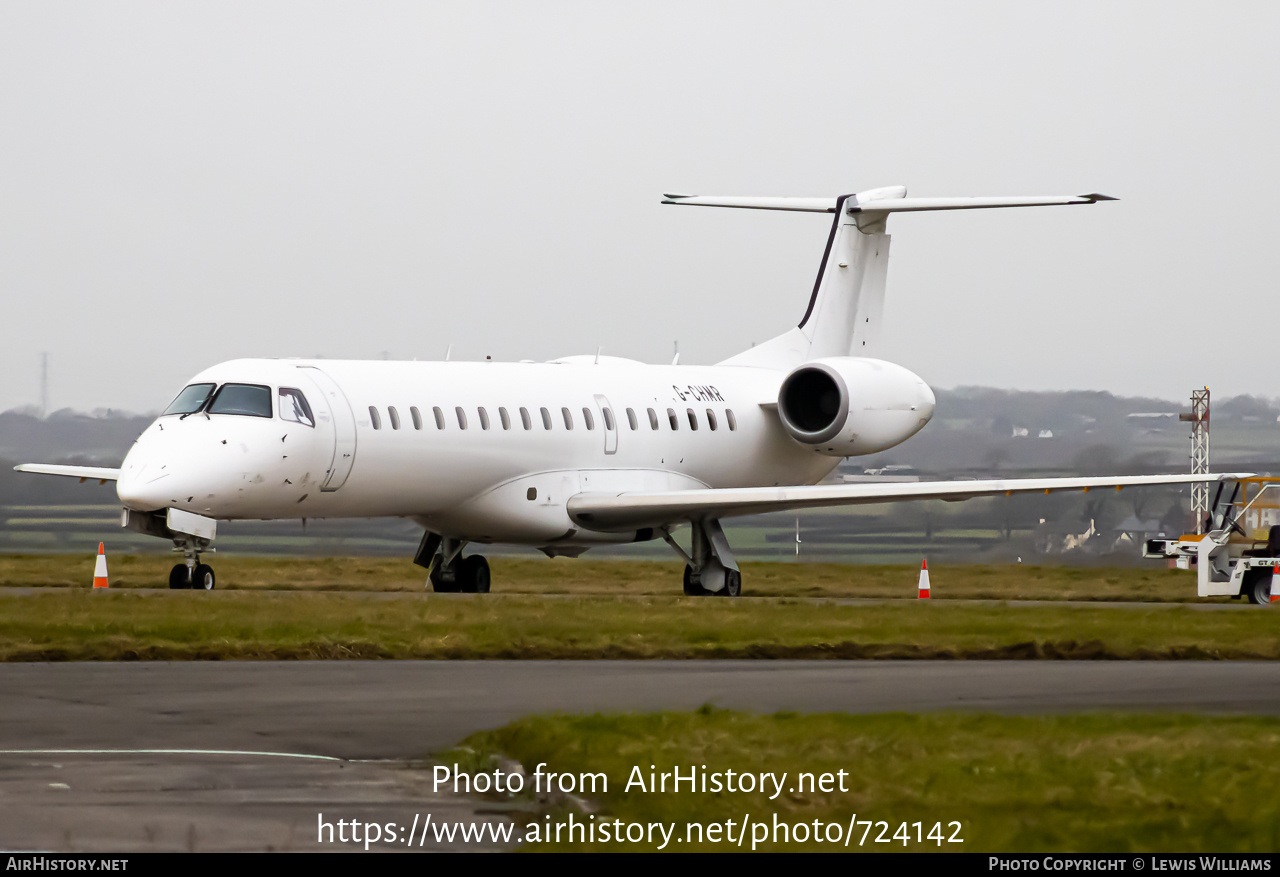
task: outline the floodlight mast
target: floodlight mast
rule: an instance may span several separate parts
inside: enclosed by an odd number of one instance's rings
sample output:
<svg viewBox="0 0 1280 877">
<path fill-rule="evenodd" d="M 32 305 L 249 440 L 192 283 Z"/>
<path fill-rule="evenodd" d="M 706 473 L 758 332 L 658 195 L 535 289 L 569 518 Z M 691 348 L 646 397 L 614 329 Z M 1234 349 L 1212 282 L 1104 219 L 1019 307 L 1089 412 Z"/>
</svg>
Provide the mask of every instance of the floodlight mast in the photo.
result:
<svg viewBox="0 0 1280 877">
<path fill-rule="evenodd" d="M 1202 389 L 1194 390 L 1191 395 L 1192 412 L 1180 415 L 1179 420 L 1192 423 L 1191 439 L 1193 444 L 1191 457 L 1192 463 L 1192 474 L 1203 474 L 1209 471 L 1210 392 L 1207 386 Z M 1207 482 L 1192 482 L 1192 510 L 1196 520 L 1196 535 L 1202 535 L 1207 531 L 1209 508 L 1209 488 Z"/>
</svg>

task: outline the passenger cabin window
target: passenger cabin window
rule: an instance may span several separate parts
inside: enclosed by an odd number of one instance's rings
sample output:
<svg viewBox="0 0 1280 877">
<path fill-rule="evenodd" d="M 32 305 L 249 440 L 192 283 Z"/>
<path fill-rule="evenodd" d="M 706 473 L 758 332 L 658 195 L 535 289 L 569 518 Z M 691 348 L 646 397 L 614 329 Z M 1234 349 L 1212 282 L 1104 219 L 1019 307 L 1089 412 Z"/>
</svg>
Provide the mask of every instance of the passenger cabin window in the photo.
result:
<svg viewBox="0 0 1280 877">
<path fill-rule="evenodd" d="M 204 405 L 216 385 L 212 383 L 191 384 L 183 389 L 164 412 L 164 415 L 182 415 L 194 413 Z"/>
<path fill-rule="evenodd" d="M 381 426 L 381 422 L 379 413 L 375 406 L 370 406 L 369 409 L 370 418 L 373 429 L 380 430 Z"/>
<path fill-rule="evenodd" d="M 563 406 L 562 411 L 562 415 L 566 430 L 572 430 L 573 428 L 572 414 L 569 408 Z"/>
<path fill-rule="evenodd" d="M 550 431 L 552 428 L 552 422 L 550 412 L 545 406 L 540 409 L 541 418 L 545 429 Z"/>
<path fill-rule="evenodd" d="M 523 427 L 526 430 L 532 430 L 532 423 L 530 415 L 526 407 L 521 407 L 519 410 Z"/>
<path fill-rule="evenodd" d="M 483 407 L 479 407 L 478 412 L 482 429 L 487 431 L 490 427 L 490 421 L 486 409 Z"/>
<path fill-rule="evenodd" d="M 716 431 L 718 426 L 717 419 L 714 413 L 711 409 L 707 409 L 706 411 L 709 429 L 712 431 Z"/>
<path fill-rule="evenodd" d="M 587 430 L 594 430 L 594 418 L 590 408 L 584 407 L 583 412 L 585 426 Z"/>
<path fill-rule="evenodd" d="M 463 408 L 458 405 L 455 409 L 456 415 L 458 422 L 459 428 L 463 430 L 467 429 L 467 420 L 465 412 Z"/>
<path fill-rule="evenodd" d="M 730 431 L 736 431 L 737 425 L 735 416 L 731 409 L 726 409 L 726 418 Z"/>
<path fill-rule="evenodd" d="M 260 385 L 238 384 L 224 384 L 218 391 L 209 406 L 208 411 L 213 414 L 226 414 L 252 416 L 268 418 L 272 417 L 271 395 L 270 388 Z"/>
<path fill-rule="evenodd" d="M 278 407 L 281 420 L 291 422 L 296 422 L 314 428 L 315 424 L 313 415 L 305 397 L 299 389 L 281 387 L 278 392 Z"/>
<path fill-rule="evenodd" d="M 423 427 L 423 423 L 420 411 L 416 406 L 411 406 L 410 411 L 412 420 L 415 430 L 421 430 Z"/>
<path fill-rule="evenodd" d="M 691 430 L 695 432 L 698 428 L 698 423 L 694 409 L 687 409 L 687 414 Z"/>
<path fill-rule="evenodd" d="M 651 427 L 651 429 L 655 431 L 659 429 L 659 419 L 654 409 L 650 408 L 647 411 Z"/>
<path fill-rule="evenodd" d="M 445 430 L 445 418 L 442 409 L 439 407 L 433 407 L 433 415 L 438 430 Z"/>
<path fill-rule="evenodd" d="M 499 407 L 499 415 L 503 430 L 510 430 L 511 426 L 511 421 L 507 409 L 504 407 Z"/>
<path fill-rule="evenodd" d="M 632 408 L 627 408 L 626 411 L 629 424 L 631 430 L 634 431 L 638 429 L 638 423 L 636 415 Z"/>
<path fill-rule="evenodd" d="M 393 429 L 398 430 L 400 429 L 400 420 L 397 409 L 393 406 L 389 406 L 388 410 L 390 422 Z"/>
<path fill-rule="evenodd" d="M 667 411 L 670 427 L 674 431 L 678 431 L 679 425 L 678 417 L 674 409 L 668 408 Z"/>
<path fill-rule="evenodd" d="M 616 429 L 616 425 L 610 408 L 606 407 L 602 409 L 602 411 L 605 423 L 606 430 L 611 431 Z"/>
</svg>

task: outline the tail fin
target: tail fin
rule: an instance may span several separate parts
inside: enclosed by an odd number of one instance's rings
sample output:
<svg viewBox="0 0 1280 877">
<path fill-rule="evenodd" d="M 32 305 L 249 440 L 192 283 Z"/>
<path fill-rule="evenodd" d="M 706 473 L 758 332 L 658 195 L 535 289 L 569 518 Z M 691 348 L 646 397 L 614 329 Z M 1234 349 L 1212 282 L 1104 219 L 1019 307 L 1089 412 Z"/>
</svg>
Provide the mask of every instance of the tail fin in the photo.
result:
<svg viewBox="0 0 1280 877">
<path fill-rule="evenodd" d="M 662 203 L 679 205 L 729 207 L 833 214 L 833 223 L 806 312 L 797 327 L 719 364 L 789 369 L 806 361 L 825 356 L 877 356 L 890 244 L 886 228 L 888 213 L 962 209 L 1083 204 L 1116 199 L 1100 194 L 1069 196 L 950 198 L 907 198 L 905 186 L 892 186 L 834 198 L 771 198 L 665 195 Z"/>
</svg>

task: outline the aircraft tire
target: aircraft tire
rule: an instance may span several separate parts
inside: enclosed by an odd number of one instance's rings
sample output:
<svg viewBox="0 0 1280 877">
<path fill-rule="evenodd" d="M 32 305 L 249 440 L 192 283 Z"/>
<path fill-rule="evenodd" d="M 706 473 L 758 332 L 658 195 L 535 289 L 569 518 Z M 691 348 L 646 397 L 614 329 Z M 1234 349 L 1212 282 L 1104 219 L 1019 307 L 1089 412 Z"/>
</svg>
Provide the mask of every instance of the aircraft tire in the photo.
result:
<svg viewBox="0 0 1280 877">
<path fill-rule="evenodd" d="M 191 586 L 188 575 L 188 569 L 186 565 L 181 563 L 175 565 L 171 570 L 169 576 L 169 588 L 174 590 L 183 589 L 189 589 Z"/>
<path fill-rule="evenodd" d="M 692 579 L 692 570 L 687 564 L 684 569 L 683 584 L 684 594 L 687 596 L 707 596 L 709 592 L 704 589 L 700 583 L 694 583 Z"/>
<path fill-rule="evenodd" d="M 199 564 L 194 568 L 193 580 L 190 586 L 194 589 L 210 591 L 214 589 L 216 584 L 216 578 L 212 567 L 206 564 Z"/>
<path fill-rule="evenodd" d="M 441 568 L 438 564 L 431 572 L 429 578 L 434 592 L 439 593 L 454 593 L 460 590 L 459 586 L 459 582 L 456 574 L 451 580 L 446 580 L 441 572 Z M 453 566 L 456 573 L 460 573 L 460 562 L 456 561 Z"/>
<path fill-rule="evenodd" d="M 459 584 L 463 586 L 458 589 L 468 593 L 489 593 L 491 581 L 490 568 L 486 559 L 480 555 L 471 555 L 462 560 L 459 572 Z"/>
<path fill-rule="evenodd" d="M 726 578 L 725 587 L 719 591 L 714 593 L 718 596 L 733 597 L 737 597 L 741 595 L 741 572 L 734 570 L 726 570 Z"/>
</svg>

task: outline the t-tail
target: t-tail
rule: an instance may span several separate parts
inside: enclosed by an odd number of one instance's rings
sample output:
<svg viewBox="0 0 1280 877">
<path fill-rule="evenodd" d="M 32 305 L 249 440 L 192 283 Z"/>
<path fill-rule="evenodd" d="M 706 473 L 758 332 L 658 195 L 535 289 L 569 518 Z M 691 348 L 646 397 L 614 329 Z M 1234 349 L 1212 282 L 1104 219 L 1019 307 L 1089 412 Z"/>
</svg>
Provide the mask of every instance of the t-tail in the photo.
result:
<svg viewBox="0 0 1280 877">
<path fill-rule="evenodd" d="M 797 327 L 726 360 L 720 364 L 790 369 L 810 360 L 835 356 L 880 357 L 878 349 L 890 245 L 886 224 L 890 213 L 965 209 L 1088 204 L 1116 199 L 1098 193 L 1070 196 L 907 198 L 905 186 L 891 186 L 833 198 L 801 198 L 664 195 L 664 204 L 775 210 L 833 214 L 833 221 L 808 305 Z"/>
</svg>

